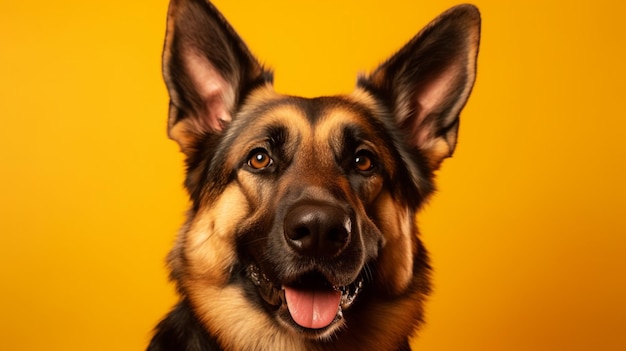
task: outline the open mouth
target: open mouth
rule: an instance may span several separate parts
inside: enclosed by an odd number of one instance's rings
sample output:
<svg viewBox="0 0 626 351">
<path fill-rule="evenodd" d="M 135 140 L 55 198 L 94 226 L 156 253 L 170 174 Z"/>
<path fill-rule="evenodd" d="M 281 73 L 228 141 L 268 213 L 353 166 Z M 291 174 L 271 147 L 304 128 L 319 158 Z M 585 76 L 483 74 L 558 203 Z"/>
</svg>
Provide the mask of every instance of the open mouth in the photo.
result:
<svg viewBox="0 0 626 351">
<path fill-rule="evenodd" d="M 314 271 L 302 275 L 290 283 L 277 287 L 270 280 L 256 265 L 252 264 L 247 267 L 247 276 L 257 288 L 260 295 L 267 304 L 287 311 L 293 323 L 305 331 L 317 332 L 326 330 L 343 319 L 343 312 L 353 304 L 363 287 L 363 279 L 361 275 L 353 282 L 346 286 L 335 286 L 325 277 L 320 273 Z"/>
</svg>

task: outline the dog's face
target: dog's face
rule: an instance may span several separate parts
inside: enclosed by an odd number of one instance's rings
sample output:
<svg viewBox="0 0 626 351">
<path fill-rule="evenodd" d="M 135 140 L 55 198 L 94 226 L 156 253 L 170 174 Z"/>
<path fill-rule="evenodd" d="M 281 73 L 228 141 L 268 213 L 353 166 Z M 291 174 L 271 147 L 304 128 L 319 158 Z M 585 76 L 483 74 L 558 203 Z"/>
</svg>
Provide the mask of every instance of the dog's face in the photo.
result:
<svg viewBox="0 0 626 351">
<path fill-rule="evenodd" d="M 368 77 L 361 77 L 355 91 L 350 95 L 309 99 L 280 95 L 273 90 L 271 73 L 261 67 L 235 33 L 212 5 L 203 1 L 174 1 L 170 5 L 164 57 L 164 74 L 170 95 L 169 133 L 187 156 L 187 186 L 193 203 L 189 217 L 169 258 L 172 274 L 184 299 L 188 299 L 200 321 L 227 347 L 243 349 L 241 338 L 279 339 L 282 345 L 323 342 L 334 336 L 349 336 L 356 326 L 388 342 L 408 335 L 421 320 L 421 303 L 428 290 L 428 263 L 415 226 L 415 213 L 433 190 L 433 173 L 455 148 L 460 113 L 473 86 L 479 34 L 479 13 L 471 6 L 460 6 L 443 14 Z M 374 321 L 395 323 L 388 332 L 374 326 Z"/>
<path fill-rule="evenodd" d="M 232 173 L 230 187 L 240 201 L 233 203 L 242 214 L 233 234 L 233 248 L 236 252 L 237 264 L 245 268 L 263 301 L 281 324 L 313 336 L 328 334 L 342 323 L 342 313 L 354 302 L 366 281 L 364 271 L 366 265 L 375 262 L 380 250 L 390 240 L 381 232 L 409 239 L 412 232 L 396 233 L 399 228 L 387 227 L 382 219 L 383 211 L 396 216 L 392 201 L 385 201 L 402 192 L 396 175 L 401 171 L 394 161 L 397 157 L 387 135 L 380 135 L 384 125 L 373 115 L 372 107 L 354 97 L 305 99 L 275 95 L 270 101 L 265 95 L 256 103 L 252 96 L 235 121 L 223 165 Z M 406 252 L 397 252 L 402 261 L 397 265 L 411 268 L 413 251 L 411 240 L 407 240 L 399 249 Z M 412 225 L 412 220 L 405 209 L 395 220 L 409 229 Z M 410 278 L 409 268 L 392 283 L 405 286 Z M 402 274 L 402 270 L 393 269 L 394 274 Z"/>
</svg>

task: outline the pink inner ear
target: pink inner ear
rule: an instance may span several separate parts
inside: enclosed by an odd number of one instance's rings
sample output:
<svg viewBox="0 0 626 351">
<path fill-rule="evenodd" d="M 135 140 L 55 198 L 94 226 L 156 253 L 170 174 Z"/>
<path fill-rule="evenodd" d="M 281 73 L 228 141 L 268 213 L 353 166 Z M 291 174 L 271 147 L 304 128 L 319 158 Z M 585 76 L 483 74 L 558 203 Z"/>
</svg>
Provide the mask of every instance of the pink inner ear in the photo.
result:
<svg viewBox="0 0 626 351">
<path fill-rule="evenodd" d="M 198 123 L 198 127 L 202 128 L 206 131 L 221 131 L 225 125 L 233 119 L 230 110 L 234 103 L 235 95 L 232 85 L 211 65 L 209 61 L 201 56 L 194 53 L 189 53 L 186 55 L 186 67 L 198 94 L 204 106 L 201 115 L 197 116 L 198 120 L 193 122 Z"/>
<path fill-rule="evenodd" d="M 437 128 L 434 120 L 427 120 L 428 116 L 433 113 L 438 113 L 450 106 L 446 106 L 450 102 L 450 95 L 458 86 L 458 78 L 461 74 L 462 68 L 456 65 L 450 65 L 444 71 L 437 75 L 432 77 L 421 84 L 417 89 L 415 97 L 416 101 L 416 114 L 414 121 L 413 129 L 414 133 L 414 142 L 421 148 L 427 148 L 431 143 Z M 453 114 L 447 118 L 455 118 L 457 114 Z M 446 120 L 443 124 L 451 122 Z"/>
</svg>

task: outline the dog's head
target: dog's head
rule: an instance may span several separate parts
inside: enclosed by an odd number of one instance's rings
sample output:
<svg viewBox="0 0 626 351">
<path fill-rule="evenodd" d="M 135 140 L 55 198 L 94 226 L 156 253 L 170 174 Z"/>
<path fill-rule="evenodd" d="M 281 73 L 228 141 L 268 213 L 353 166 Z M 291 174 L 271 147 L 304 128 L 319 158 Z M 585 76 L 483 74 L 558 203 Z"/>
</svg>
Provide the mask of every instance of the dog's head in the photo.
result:
<svg viewBox="0 0 626 351">
<path fill-rule="evenodd" d="M 356 90 L 349 95 L 308 99 L 278 94 L 272 89 L 272 74 L 261 66 L 217 10 L 208 2 L 175 0 L 170 5 L 164 55 L 164 75 L 170 96 L 169 133 L 187 156 L 187 185 L 193 205 L 187 222 L 170 257 L 173 278 L 209 329 L 225 335 L 227 329 L 241 329 L 241 334 L 250 332 L 249 325 L 305 336 L 310 340 L 324 339 L 348 324 L 363 325 L 365 319 L 385 321 L 385 315 L 367 317 L 368 312 L 390 314 L 406 325 L 394 328 L 413 328 L 421 318 L 421 301 L 428 290 L 426 255 L 417 236 L 414 215 L 433 189 L 433 173 L 455 148 L 460 114 L 473 86 L 479 35 L 479 13 L 470 5 L 455 7 L 439 17 L 369 76 L 360 77 Z M 396 301 L 393 308 L 379 307 L 392 300 Z"/>
</svg>

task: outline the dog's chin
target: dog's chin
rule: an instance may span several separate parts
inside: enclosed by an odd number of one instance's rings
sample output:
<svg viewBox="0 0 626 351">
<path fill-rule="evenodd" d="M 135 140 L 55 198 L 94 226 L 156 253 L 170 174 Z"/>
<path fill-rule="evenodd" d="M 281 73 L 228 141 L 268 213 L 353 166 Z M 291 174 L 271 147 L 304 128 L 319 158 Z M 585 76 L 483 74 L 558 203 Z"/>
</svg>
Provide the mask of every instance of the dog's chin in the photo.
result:
<svg viewBox="0 0 626 351">
<path fill-rule="evenodd" d="M 247 275 L 251 282 L 255 285 L 260 296 L 263 300 L 274 313 L 279 323 L 284 327 L 310 339 L 327 339 L 344 325 L 343 313 L 353 305 L 362 289 L 364 280 L 361 274 L 349 284 L 344 286 L 334 286 L 328 278 L 316 271 L 306 272 L 287 282 L 280 284 L 275 284 L 260 269 L 257 265 L 252 264 L 247 267 Z"/>
</svg>

